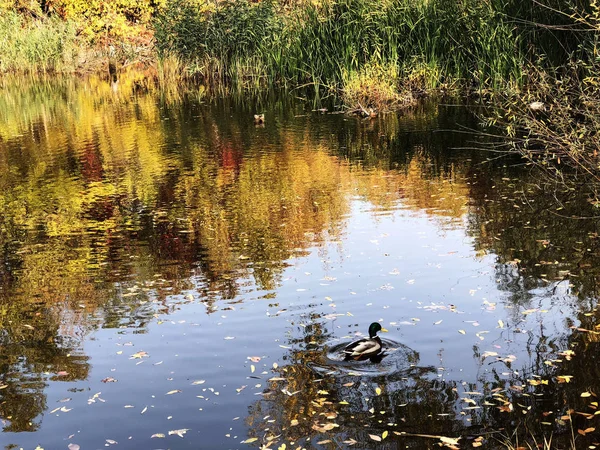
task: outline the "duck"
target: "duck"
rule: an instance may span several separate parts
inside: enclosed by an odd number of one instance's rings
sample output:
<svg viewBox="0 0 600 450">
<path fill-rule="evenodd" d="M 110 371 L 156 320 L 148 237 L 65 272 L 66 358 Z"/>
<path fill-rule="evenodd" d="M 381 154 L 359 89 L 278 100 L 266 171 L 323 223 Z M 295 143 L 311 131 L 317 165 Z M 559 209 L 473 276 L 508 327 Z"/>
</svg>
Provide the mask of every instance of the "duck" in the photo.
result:
<svg viewBox="0 0 600 450">
<path fill-rule="evenodd" d="M 343 351 L 346 355 L 346 359 L 362 360 L 363 359 L 371 358 L 377 355 L 382 351 L 383 347 L 382 341 L 377 335 L 378 332 L 387 332 L 388 330 L 384 328 L 377 322 L 373 322 L 369 327 L 368 331 L 369 333 L 369 338 L 364 338 L 351 343 L 345 347 Z"/>
</svg>

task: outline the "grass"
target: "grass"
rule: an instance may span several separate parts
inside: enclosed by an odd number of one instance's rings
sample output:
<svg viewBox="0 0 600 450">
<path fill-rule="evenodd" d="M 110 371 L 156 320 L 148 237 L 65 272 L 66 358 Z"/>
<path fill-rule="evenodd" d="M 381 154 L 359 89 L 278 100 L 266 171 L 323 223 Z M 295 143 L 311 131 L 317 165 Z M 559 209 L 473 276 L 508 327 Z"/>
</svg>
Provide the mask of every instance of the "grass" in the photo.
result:
<svg viewBox="0 0 600 450">
<path fill-rule="evenodd" d="M 59 71 L 68 72 L 74 70 L 81 52 L 81 46 L 76 34 L 76 29 L 73 23 L 55 19 L 46 19 L 42 21 L 32 22 L 14 12 L 8 12 L 0 16 L 0 27 L 3 31 L 0 37 L 0 73 L 11 72 L 42 72 Z"/>
<path fill-rule="evenodd" d="M 255 4 L 226 0 L 216 3 L 193 0 L 181 0 L 169 3 L 154 23 L 157 48 L 161 54 L 177 53 L 189 64 L 195 66 L 206 81 L 245 85 L 281 85 L 302 86 L 309 84 L 348 90 L 347 82 L 365 77 L 374 68 L 394 69 L 391 77 L 404 79 L 404 89 L 428 90 L 453 86 L 501 89 L 523 84 L 523 66 L 531 55 L 532 49 L 541 54 L 556 52 L 555 45 L 540 47 L 545 41 L 539 32 L 523 33 L 536 27 L 523 24 L 512 16 L 534 17 L 532 6 L 525 7 L 515 0 L 466 0 L 459 2 L 452 0 L 324 0 L 320 2 L 301 2 L 289 7 L 267 0 Z M 561 37 L 561 51 L 566 51 L 576 45 Z"/>
</svg>

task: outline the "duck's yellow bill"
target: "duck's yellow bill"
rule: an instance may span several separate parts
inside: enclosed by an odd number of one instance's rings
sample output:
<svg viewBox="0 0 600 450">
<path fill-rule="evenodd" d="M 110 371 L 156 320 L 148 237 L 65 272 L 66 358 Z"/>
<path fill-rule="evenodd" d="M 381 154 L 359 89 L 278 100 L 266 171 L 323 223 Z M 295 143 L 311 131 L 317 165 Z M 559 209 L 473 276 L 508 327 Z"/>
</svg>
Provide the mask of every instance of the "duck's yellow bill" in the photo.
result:
<svg viewBox="0 0 600 450">
<path fill-rule="evenodd" d="M 379 331 L 384 332 L 388 332 L 388 330 L 384 328 L 383 328 Z"/>
</svg>

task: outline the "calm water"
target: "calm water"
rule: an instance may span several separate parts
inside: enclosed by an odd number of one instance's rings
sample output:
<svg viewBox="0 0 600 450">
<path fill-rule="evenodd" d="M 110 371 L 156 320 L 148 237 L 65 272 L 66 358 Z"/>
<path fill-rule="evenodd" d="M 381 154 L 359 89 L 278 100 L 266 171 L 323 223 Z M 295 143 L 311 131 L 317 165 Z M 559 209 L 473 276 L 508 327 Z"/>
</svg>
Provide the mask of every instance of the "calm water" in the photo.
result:
<svg viewBox="0 0 600 450">
<path fill-rule="evenodd" d="M 320 114 L 291 95 L 243 101 L 183 101 L 139 89 L 139 79 L 124 79 L 116 92 L 102 79 L 5 83 L 0 92 L 0 441 L 5 448 L 88 449 L 111 447 L 131 449 L 328 448 L 436 448 L 460 437 L 459 448 L 495 448 L 546 435 L 557 448 L 566 448 L 574 434 L 578 448 L 592 448 L 600 438 L 596 432 L 599 386 L 597 305 L 600 250 L 597 220 L 572 218 L 599 214 L 590 198 L 543 184 L 531 167 L 476 148 L 478 137 L 460 132 L 478 125 L 465 108 L 427 102 L 411 112 L 364 121 L 338 114 Z M 365 332 L 373 320 L 387 328 L 385 357 L 379 362 L 343 362 L 340 347 Z M 255 127 L 251 115 L 265 111 L 266 124 Z"/>
</svg>

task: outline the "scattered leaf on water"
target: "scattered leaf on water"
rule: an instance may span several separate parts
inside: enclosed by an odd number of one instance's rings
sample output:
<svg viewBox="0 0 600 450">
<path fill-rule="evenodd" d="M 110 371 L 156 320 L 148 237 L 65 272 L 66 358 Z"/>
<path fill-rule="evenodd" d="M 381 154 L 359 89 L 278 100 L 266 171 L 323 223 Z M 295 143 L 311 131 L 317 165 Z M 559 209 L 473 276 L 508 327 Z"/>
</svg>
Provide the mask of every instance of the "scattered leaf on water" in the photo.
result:
<svg viewBox="0 0 600 450">
<path fill-rule="evenodd" d="M 205 382 L 205 380 L 197 380 L 193 382 L 192 381 L 192 385 L 197 385 L 204 384 Z"/>
<path fill-rule="evenodd" d="M 232 340 L 236 338 L 232 336 L 231 336 L 227 336 L 223 338 L 226 340 Z"/>
<path fill-rule="evenodd" d="M 388 436 L 388 432 L 386 429 L 382 434 L 382 439 L 384 439 Z"/>
<path fill-rule="evenodd" d="M 382 441 L 382 438 L 381 437 L 377 435 L 369 434 L 369 437 L 373 440 L 378 442 Z"/>
<path fill-rule="evenodd" d="M 261 359 L 261 357 L 257 356 L 251 356 L 247 358 L 253 362 L 259 362 Z"/>
<path fill-rule="evenodd" d="M 377 387 L 375 390 L 375 391 L 378 396 L 381 395 L 381 391 L 382 392 L 380 387 Z"/>
<path fill-rule="evenodd" d="M 176 393 L 180 393 L 182 391 L 178 389 L 174 390 L 172 390 L 166 393 L 165 395 L 171 395 Z"/>
<path fill-rule="evenodd" d="M 250 438 L 246 440 L 241 442 L 243 444 L 248 444 L 254 442 L 258 440 L 258 438 L 254 437 L 255 438 Z"/>
<path fill-rule="evenodd" d="M 251 365 L 250 369 L 251 367 L 251 372 L 254 373 L 256 369 L 254 365 Z"/>
<path fill-rule="evenodd" d="M 452 438 L 443 436 L 439 436 L 439 438 L 443 444 L 450 445 L 458 446 L 458 443 L 459 439 L 457 438 Z"/>
<path fill-rule="evenodd" d="M 172 430 L 167 433 L 170 435 L 178 435 L 178 436 L 183 438 L 183 435 L 186 434 L 189 429 L 179 429 L 175 430 Z"/>
<path fill-rule="evenodd" d="M 77 444 L 70 443 L 69 445 L 68 443 L 68 449 L 71 450 L 80 450 L 80 446 Z"/>
<path fill-rule="evenodd" d="M 466 331 L 461 329 L 462 330 L 458 330 L 459 333 L 464 335 L 465 333 L 466 335 Z"/>
</svg>

